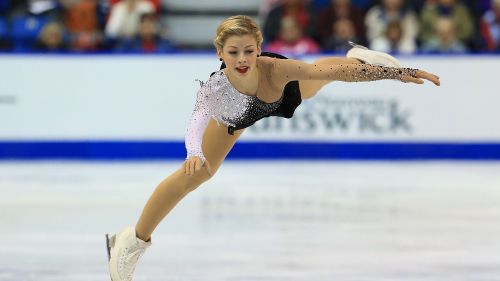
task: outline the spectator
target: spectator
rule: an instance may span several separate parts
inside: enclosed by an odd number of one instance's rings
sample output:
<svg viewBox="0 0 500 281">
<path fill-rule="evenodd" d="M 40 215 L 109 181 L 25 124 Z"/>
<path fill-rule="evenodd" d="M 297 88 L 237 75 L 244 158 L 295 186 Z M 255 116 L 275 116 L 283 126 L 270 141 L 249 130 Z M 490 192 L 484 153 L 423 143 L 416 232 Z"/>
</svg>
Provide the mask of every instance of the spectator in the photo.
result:
<svg viewBox="0 0 500 281">
<path fill-rule="evenodd" d="M 422 46 L 422 51 L 426 53 L 445 53 L 452 54 L 463 53 L 467 52 L 467 48 L 465 44 L 458 39 L 455 34 L 455 28 L 454 23 L 452 19 L 447 17 L 442 17 L 437 20 L 436 27 L 437 32 L 435 36 L 425 44 Z"/>
<path fill-rule="evenodd" d="M 386 36 L 389 24 L 392 22 L 399 22 L 401 27 L 401 37 L 398 45 L 404 46 L 404 52 L 409 53 L 416 51 L 416 40 L 418 33 L 418 21 L 415 12 L 409 9 L 405 9 L 403 0 L 383 0 L 381 4 L 375 6 L 368 11 L 365 20 L 365 24 L 367 28 L 367 37 L 370 48 L 379 51 L 388 51 L 383 49 L 376 49 L 381 46 L 378 42 L 385 41 L 390 41 Z"/>
<path fill-rule="evenodd" d="M 480 29 L 483 40 L 485 44 L 486 49 L 490 51 L 500 51 L 500 0 L 492 0 L 491 3 L 492 9 L 487 11 L 483 16 L 480 25 Z"/>
<path fill-rule="evenodd" d="M 354 32 L 358 39 L 357 43 L 362 44 L 366 44 L 365 39 L 364 12 L 361 10 L 351 5 L 351 0 L 331 0 L 329 5 L 324 9 L 320 11 L 318 18 L 318 30 L 320 41 L 324 43 L 328 40 L 330 40 L 332 35 L 334 32 L 333 28 L 334 28 L 336 22 L 340 19 L 348 19 L 354 26 Z M 346 23 L 344 21 L 341 25 Z"/>
<path fill-rule="evenodd" d="M 333 28 L 332 34 L 325 41 L 323 48 L 326 51 L 330 51 L 338 53 L 344 53 L 353 47 L 348 43 L 350 41 L 355 42 L 359 42 L 361 41 L 356 35 L 355 25 L 350 19 L 346 18 L 340 18 L 332 24 Z"/>
<path fill-rule="evenodd" d="M 374 39 L 371 45 L 374 49 L 388 53 L 410 54 L 416 52 L 416 45 L 411 41 L 407 40 L 403 40 L 403 28 L 401 22 L 397 21 L 393 21 L 389 23 L 385 32 L 385 36 L 377 37 L 379 38 Z"/>
<path fill-rule="evenodd" d="M 352 0 L 352 4 L 357 8 L 361 9 L 365 11 L 369 9 L 369 8 L 373 6 L 374 0 Z"/>
<path fill-rule="evenodd" d="M 57 53 L 64 52 L 68 51 L 68 48 L 64 38 L 64 29 L 62 24 L 58 22 L 50 22 L 45 25 L 40 33 L 39 37 L 34 49 L 40 52 L 53 53 Z"/>
<path fill-rule="evenodd" d="M 258 16 L 261 21 L 264 22 L 266 17 L 272 9 L 282 2 L 282 0 L 261 0 L 259 5 L 258 12 Z"/>
<path fill-rule="evenodd" d="M 105 32 L 108 37 L 115 39 L 125 39 L 134 37 L 137 33 L 139 26 L 140 18 L 142 14 L 149 14 L 154 12 L 154 7 L 151 2 L 144 0 L 123 0 L 112 7 L 109 20 L 105 28 Z"/>
<path fill-rule="evenodd" d="M 146 0 L 152 3 L 155 8 L 155 12 L 158 12 L 160 10 L 162 3 L 162 0 Z M 100 1 L 105 1 L 111 4 L 112 5 L 114 5 L 118 3 L 123 0 L 102 0 Z M 165 2 L 167 1 L 163 0 Z"/>
<path fill-rule="evenodd" d="M 303 34 L 303 31 L 300 24 L 296 20 L 294 17 L 288 16 L 283 18 L 280 25 L 281 27 L 280 35 L 279 39 L 273 41 L 267 46 L 266 50 L 271 52 L 280 53 L 285 53 L 297 55 L 307 54 L 318 53 L 320 52 L 320 48 L 316 42 L 309 37 Z"/>
<path fill-rule="evenodd" d="M 98 16 L 98 5 L 97 0 L 60 0 L 62 6 L 64 10 L 64 20 L 66 28 L 71 37 L 71 48 L 76 51 L 96 51 L 102 48 L 103 40 L 103 34 L 100 28 Z"/>
<path fill-rule="evenodd" d="M 263 30 L 264 34 L 263 35 L 266 42 L 271 42 L 278 39 L 280 33 L 282 20 L 285 17 L 290 17 L 294 18 L 306 35 L 312 38 L 316 38 L 316 26 L 313 6 L 302 0 L 285 0 L 283 3 L 273 8 L 266 17 Z"/>
<path fill-rule="evenodd" d="M 59 21 L 61 18 L 60 10 L 58 8 L 58 0 L 15 0 L 11 2 L 10 7 L 10 16 L 26 16 L 30 15 L 35 16 L 42 16 L 49 20 L 54 21 Z"/>
<path fill-rule="evenodd" d="M 173 45 L 167 39 L 163 38 L 160 34 L 159 22 L 157 21 L 157 17 L 153 14 L 145 14 L 141 16 L 138 36 L 131 39 L 126 39 L 119 44 L 116 50 L 118 52 L 143 53 L 163 53 L 173 51 L 174 49 Z"/>
<path fill-rule="evenodd" d="M 464 5 L 454 0 L 439 0 L 426 3 L 421 12 L 420 21 L 421 22 L 420 39 L 422 44 L 426 44 L 436 36 L 437 21 L 442 17 L 449 17 L 453 22 L 456 38 L 464 43 L 468 43 L 472 40 L 473 26 L 473 20 L 470 13 Z"/>
</svg>

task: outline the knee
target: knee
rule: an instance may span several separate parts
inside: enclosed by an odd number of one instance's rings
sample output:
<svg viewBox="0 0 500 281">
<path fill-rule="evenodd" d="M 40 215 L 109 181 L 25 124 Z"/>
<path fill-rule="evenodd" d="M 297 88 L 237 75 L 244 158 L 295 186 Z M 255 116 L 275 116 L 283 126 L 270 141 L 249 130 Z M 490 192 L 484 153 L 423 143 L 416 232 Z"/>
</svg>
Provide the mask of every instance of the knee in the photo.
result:
<svg viewBox="0 0 500 281">
<path fill-rule="evenodd" d="M 187 194 L 188 193 L 195 190 L 196 189 L 204 183 L 211 179 L 215 173 L 215 170 L 213 173 L 209 173 L 205 168 L 200 169 L 198 172 L 191 176 L 184 174 L 185 181 L 184 190 Z"/>
</svg>

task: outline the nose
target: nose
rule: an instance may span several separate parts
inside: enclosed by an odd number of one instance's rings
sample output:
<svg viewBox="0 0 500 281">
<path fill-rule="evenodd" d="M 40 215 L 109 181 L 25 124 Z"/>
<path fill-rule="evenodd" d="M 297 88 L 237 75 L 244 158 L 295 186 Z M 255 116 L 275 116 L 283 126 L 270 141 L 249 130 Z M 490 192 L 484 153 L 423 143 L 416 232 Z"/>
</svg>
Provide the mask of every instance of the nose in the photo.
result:
<svg viewBox="0 0 500 281">
<path fill-rule="evenodd" d="M 244 63 L 246 62 L 246 58 L 244 54 L 242 53 L 241 53 L 238 58 L 238 63 Z"/>
</svg>

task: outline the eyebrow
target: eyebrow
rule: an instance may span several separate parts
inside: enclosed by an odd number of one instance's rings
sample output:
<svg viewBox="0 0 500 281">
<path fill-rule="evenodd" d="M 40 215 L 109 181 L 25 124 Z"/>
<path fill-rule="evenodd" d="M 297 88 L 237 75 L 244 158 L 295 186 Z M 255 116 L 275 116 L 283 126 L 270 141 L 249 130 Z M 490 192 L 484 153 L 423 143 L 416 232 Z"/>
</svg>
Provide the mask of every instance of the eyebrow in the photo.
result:
<svg viewBox="0 0 500 281">
<path fill-rule="evenodd" d="M 243 48 L 252 47 L 256 46 L 255 45 L 251 44 L 253 45 L 248 45 Z M 238 48 L 237 46 L 227 46 L 229 47 Z"/>
</svg>

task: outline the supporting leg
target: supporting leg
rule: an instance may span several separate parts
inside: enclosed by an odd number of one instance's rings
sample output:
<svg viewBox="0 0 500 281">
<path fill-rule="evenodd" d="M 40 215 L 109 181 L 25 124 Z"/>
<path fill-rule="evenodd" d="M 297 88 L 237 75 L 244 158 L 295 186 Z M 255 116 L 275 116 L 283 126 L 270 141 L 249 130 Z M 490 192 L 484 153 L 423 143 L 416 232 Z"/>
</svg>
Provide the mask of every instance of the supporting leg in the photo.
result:
<svg viewBox="0 0 500 281">
<path fill-rule="evenodd" d="M 148 241 L 153 231 L 161 221 L 177 204 L 183 198 L 190 192 L 194 190 L 204 182 L 210 179 L 211 177 L 205 167 L 192 176 L 186 175 L 182 167 L 159 184 L 148 201 L 136 225 L 136 236 L 144 241 Z M 244 130 L 236 131 L 234 135 L 228 135 L 226 126 L 218 126 L 214 120 L 210 120 L 204 135 L 202 149 L 207 160 L 210 164 L 212 169 L 212 173 L 216 172 L 240 135 Z"/>
</svg>

